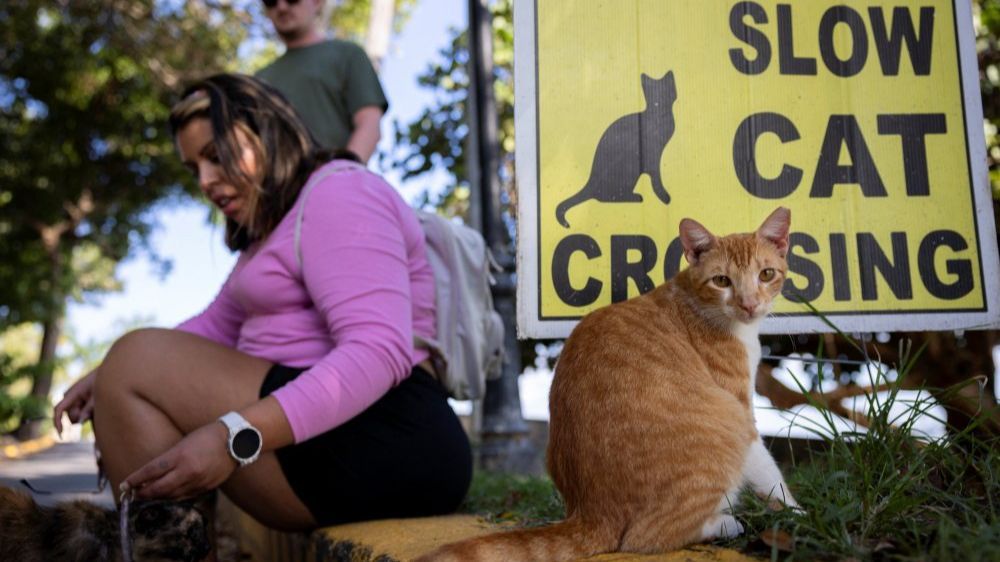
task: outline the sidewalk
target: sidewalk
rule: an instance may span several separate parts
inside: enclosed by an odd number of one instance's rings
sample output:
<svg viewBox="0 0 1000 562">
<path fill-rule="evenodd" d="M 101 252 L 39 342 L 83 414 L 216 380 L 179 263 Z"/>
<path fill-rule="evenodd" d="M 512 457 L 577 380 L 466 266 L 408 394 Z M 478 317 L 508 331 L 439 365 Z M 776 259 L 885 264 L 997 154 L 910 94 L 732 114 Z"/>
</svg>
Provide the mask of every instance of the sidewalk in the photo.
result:
<svg viewBox="0 0 1000 562">
<path fill-rule="evenodd" d="M 106 490 L 99 494 L 93 493 L 97 488 L 97 471 L 92 442 L 57 442 L 49 448 L 18 458 L 0 458 L 0 485 L 31 493 L 37 503 L 44 505 L 52 505 L 59 502 L 80 499 L 90 501 L 106 507 L 113 507 L 114 503 L 110 491 Z M 36 490 L 52 493 L 45 494 L 32 492 L 19 482 L 26 478 Z"/>
</svg>

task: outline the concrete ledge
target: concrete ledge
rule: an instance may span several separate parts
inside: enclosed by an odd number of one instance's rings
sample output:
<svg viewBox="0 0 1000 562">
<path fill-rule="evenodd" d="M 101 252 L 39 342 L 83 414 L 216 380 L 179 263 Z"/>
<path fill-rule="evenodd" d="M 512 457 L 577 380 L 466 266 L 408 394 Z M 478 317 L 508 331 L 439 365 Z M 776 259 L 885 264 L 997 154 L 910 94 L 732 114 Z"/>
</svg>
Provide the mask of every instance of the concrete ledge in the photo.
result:
<svg viewBox="0 0 1000 562">
<path fill-rule="evenodd" d="M 219 514 L 233 530 L 245 559 L 255 562 L 406 562 L 439 546 L 452 542 L 501 530 L 502 526 L 492 525 L 473 515 L 455 515 L 438 517 L 374 521 L 324 528 L 311 533 L 283 533 L 266 528 L 224 499 L 220 498 Z M 736 551 L 705 545 L 700 545 L 680 551 L 656 555 L 606 554 L 588 558 L 586 562 L 759 562 Z"/>
<path fill-rule="evenodd" d="M 600 555 L 588 558 L 585 562 L 760 562 L 760 559 L 749 557 L 734 550 L 721 548 L 709 545 L 697 545 L 678 551 L 663 554 L 647 555 L 626 554 L 622 553 Z"/>
<path fill-rule="evenodd" d="M 495 532 L 499 527 L 489 525 L 477 516 L 469 515 L 453 515 L 449 516 L 409 519 L 385 520 L 351 524 L 321 529 L 311 534 L 317 545 L 317 560 L 336 562 L 407 562 L 444 544 Z"/>
</svg>

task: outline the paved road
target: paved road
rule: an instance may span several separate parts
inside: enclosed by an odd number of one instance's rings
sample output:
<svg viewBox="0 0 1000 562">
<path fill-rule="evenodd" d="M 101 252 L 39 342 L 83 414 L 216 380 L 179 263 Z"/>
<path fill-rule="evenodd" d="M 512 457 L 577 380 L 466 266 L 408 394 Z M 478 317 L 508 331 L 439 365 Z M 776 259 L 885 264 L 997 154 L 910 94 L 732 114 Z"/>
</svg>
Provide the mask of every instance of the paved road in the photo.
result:
<svg viewBox="0 0 1000 562">
<path fill-rule="evenodd" d="M 110 490 L 105 489 L 101 494 L 95 494 L 97 469 L 91 442 L 72 442 L 70 443 L 59 443 L 48 449 L 21 459 L 0 459 L 0 485 L 28 491 L 26 487 L 20 483 L 20 479 L 27 479 L 36 490 L 52 492 L 48 494 L 32 494 L 38 503 L 48 505 L 67 500 L 82 499 L 95 502 L 110 507 L 114 505 Z"/>
</svg>

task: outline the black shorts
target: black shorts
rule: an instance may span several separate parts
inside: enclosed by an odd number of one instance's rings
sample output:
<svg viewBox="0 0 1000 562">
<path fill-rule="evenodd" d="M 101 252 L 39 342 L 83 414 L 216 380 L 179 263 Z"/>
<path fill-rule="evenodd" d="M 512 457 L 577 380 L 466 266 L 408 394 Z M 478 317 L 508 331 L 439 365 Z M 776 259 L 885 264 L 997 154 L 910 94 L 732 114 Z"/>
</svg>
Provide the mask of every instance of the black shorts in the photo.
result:
<svg viewBox="0 0 1000 562">
<path fill-rule="evenodd" d="M 420 367 L 414 367 L 410 376 L 362 413 L 341 425 L 304 442 L 278 449 L 276 455 L 286 478 L 299 499 L 306 505 L 319 525 L 324 526 L 367 520 L 438 515 L 453 512 L 463 500 L 471 481 L 472 463 L 470 444 L 463 428 L 447 401 L 447 393 L 440 383 Z M 259 394 L 263 398 L 299 375 L 304 369 L 274 365 L 265 377 Z"/>
</svg>

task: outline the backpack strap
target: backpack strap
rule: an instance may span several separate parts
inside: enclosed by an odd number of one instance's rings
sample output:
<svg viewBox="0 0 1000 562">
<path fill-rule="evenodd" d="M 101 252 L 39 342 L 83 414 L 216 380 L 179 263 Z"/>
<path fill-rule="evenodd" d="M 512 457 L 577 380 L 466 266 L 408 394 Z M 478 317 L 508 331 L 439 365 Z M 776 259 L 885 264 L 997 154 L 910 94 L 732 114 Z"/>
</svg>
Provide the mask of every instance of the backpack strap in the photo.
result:
<svg viewBox="0 0 1000 562">
<path fill-rule="evenodd" d="M 302 269 L 303 263 L 301 252 L 301 230 L 306 204 L 307 198 L 310 192 L 318 183 L 335 173 L 359 168 L 361 164 L 349 163 L 331 163 L 322 167 L 319 171 L 315 172 L 301 192 L 299 196 L 299 205 L 297 211 L 294 233 L 294 246 L 296 261 L 300 270 Z"/>
<path fill-rule="evenodd" d="M 414 333 L 413 337 L 414 347 L 429 351 L 431 362 L 436 372 L 434 377 L 444 384 L 444 378 L 448 368 L 448 361 L 440 338 L 443 337 L 441 317 L 443 303 L 439 302 L 440 296 L 436 290 L 435 293 L 436 338 L 428 339 Z M 441 258 L 440 254 L 435 254 L 432 249 L 441 245 L 445 234 L 441 231 L 441 227 L 436 214 L 416 209 L 415 213 L 419 222 L 425 238 L 427 257 L 428 262 L 436 278 L 438 274 L 438 265 L 447 268 L 445 264 L 436 264 L 435 260 Z M 454 309 L 454 304 L 448 304 L 448 310 Z"/>
</svg>

